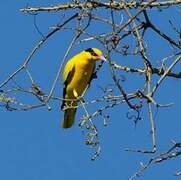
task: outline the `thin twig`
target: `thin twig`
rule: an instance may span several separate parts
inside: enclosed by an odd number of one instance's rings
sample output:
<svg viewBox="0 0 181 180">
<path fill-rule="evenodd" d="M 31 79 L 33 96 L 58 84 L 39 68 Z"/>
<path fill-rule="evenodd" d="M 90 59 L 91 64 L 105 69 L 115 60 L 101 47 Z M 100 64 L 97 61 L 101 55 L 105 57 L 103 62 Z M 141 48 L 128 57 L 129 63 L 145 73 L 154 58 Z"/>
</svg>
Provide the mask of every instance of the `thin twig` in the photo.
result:
<svg viewBox="0 0 181 180">
<path fill-rule="evenodd" d="M 28 56 L 23 64 L 24 65 L 22 65 L 14 72 L 6 79 L 0 84 L 0 88 L 1 88 L 5 85 L 16 75 L 27 66 L 32 57 L 35 53 L 43 44 L 44 43 L 56 32 L 59 30 L 65 25 L 73 19 L 77 17 L 78 15 L 78 13 L 75 14 L 65 21 L 64 23 L 57 25 L 57 27 L 49 32 L 45 37 L 46 38 L 44 38 L 37 43 L 37 44 L 32 50 Z"/>
<path fill-rule="evenodd" d="M 166 77 L 167 75 L 171 70 L 181 59 L 181 55 L 179 56 L 178 56 L 170 66 L 166 69 L 164 73 L 157 82 L 155 86 L 154 86 L 152 91 L 150 95 L 152 97 L 160 85 Z"/>
</svg>

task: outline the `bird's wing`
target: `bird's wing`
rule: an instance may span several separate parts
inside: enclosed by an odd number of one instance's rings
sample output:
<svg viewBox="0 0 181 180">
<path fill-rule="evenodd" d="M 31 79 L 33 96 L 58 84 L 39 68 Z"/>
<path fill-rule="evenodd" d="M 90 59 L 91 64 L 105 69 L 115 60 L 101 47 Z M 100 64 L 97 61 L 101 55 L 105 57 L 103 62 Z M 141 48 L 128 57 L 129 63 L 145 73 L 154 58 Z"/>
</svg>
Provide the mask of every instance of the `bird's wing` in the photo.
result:
<svg viewBox="0 0 181 180">
<path fill-rule="evenodd" d="M 65 98 L 66 94 L 66 90 L 68 85 L 71 81 L 73 77 L 75 72 L 75 68 L 74 64 L 70 61 L 65 67 L 63 77 L 64 82 L 63 91 L 63 98 Z M 63 100 L 61 107 L 62 110 L 65 104 L 65 100 Z"/>
</svg>

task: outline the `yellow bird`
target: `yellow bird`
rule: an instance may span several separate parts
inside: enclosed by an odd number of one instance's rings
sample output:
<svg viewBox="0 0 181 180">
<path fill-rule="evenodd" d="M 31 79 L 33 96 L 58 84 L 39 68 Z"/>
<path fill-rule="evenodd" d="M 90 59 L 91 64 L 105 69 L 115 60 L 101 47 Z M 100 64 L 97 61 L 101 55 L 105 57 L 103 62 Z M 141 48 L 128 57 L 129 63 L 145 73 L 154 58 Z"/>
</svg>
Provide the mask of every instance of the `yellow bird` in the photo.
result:
<svg viewBox="0 0 181 180">
<path fill-rule="evenodd" d="M 102 53 L 99 49 L 95 48 L 90 48 L 81 52 L 70 59 L 65 66 L 63 74 L 64 87 L 63 90 L 63 96 L 64 100 L 63 100 L 61 108 L 64 112 L 64 118 L 61 124 L 62 128 L 69 128 L 74 124 L 75 114 L 76 114 L 77 98 L 82 96 L 83 94 L 89 86 L 91 81 L 92 80 L 95 68 L 95 64 L 96 60 L 101 60 L 106 61 L 106 60 Z"/>
</svg>

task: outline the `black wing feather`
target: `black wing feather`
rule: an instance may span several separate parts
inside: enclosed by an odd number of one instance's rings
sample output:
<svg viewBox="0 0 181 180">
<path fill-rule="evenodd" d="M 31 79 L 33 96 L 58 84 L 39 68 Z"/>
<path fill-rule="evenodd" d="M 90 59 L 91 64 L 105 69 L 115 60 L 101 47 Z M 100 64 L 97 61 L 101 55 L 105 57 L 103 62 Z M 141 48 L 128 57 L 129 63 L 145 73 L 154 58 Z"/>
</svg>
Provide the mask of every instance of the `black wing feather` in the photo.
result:
<svg viewBox="0 0 181 180">
<path fill-rule="evenodd" d="M 74 66 L 70 72 L 69 72 L 65 81 L 64 80 L 63 94 L 63 98 L 65 99 L 66 92 L 67 86 L 70 82 L 71 81 L 73 76 L 74 76 L 75 71 L 75 67 Z M 61 109 L 63 109 L 65 105 L 65 102 L 67 101 L 63 100 L 62 102 Z"/>
</svg>

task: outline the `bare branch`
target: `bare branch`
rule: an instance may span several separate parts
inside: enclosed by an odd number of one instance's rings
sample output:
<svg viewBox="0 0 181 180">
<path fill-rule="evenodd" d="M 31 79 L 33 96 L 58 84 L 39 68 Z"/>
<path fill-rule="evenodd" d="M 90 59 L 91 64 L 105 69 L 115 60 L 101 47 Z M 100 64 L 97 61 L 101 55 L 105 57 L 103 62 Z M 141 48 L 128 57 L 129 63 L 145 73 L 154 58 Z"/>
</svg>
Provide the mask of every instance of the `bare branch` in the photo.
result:
<svg viewBox="0 0 181 180">
<path fill-rule="evenodd" d="M 172 1 L 168 1 L 152 2 L 151 4 L 148 2 L 143 2 L 139 3 L 134 1 L 128 2 L 118 2 L 112 1 L 114 2 L 109 3 L 98 1 L 91 1 L 83 3 L 69 3 L 62 5 L 51 6 L 45 7 L 29 7 L 21 9 L 19 10 L 26 13 L 28 12 L 45 11 L 59 11 L 71 9 L 83 9 L 102 8 L 118 10 L 121 10 L 125 8 L 125 7 L 131 9 L 136 9 L 141 8 L 145 6 L 148 8 L 158 7 L 167 6 L 172 6 L 181 4 L 181 0 L 176 0 Z"/>
</svg>

